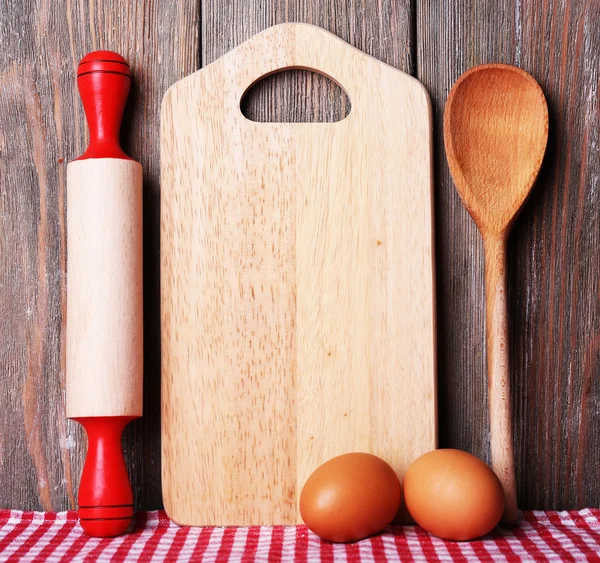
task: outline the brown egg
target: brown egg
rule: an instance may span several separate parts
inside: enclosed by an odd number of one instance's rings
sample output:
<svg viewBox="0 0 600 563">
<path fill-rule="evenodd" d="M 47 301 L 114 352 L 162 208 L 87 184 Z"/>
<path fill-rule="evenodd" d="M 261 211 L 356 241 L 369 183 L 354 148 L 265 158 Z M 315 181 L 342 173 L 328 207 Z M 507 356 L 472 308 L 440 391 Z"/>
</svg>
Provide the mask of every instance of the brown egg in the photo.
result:
<svg viewBox="0 0 600 563">
<path fill-rule="evenodd" d="M 504 508 L 504 499 L 502 486 L 497 476 L 483 461 L 466 452 L 450 449 L 442 449 L 430 452 L 415 460 L 406 472 L 404 483 L 404 495 L 407 508 L 413 518 L 422 528 L 435 535 L 447 540 L 471 540 L 486 534 L 496 526 L 502 516 Z"/>
<path fill-rule="evenodd" d="M 379 532 L 389 524 L 397 513 L 401 500 L 401 486 L 398 478 L 392 467 L 379 457 L 365 453 L 349 453 L 334 458 L 326 462 L 314 471 L 305 484 L 300 497 L 300 508 L 301 516 L 308 528 L 323 539 L 335 542 L 351 542 L 360 540 Z"/>
</svg>

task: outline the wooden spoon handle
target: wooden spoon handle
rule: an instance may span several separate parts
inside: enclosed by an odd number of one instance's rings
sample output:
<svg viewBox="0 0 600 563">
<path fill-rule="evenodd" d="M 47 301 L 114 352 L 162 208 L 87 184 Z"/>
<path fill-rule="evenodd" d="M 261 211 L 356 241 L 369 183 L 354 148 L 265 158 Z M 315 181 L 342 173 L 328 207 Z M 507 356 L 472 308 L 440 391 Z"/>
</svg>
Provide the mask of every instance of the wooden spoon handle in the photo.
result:
<svg viewBox="0 0 600 563">
<path fill-rule="evenodd" d="M 513 526 L 518 520 L 512 435 L 508 337 L 507 315 L 506 250 L 506 235 L 486 235 L 484 240 L 486 297 L 486 318 L 488 382 L 492 466 L 503 486 L 505 498 L 505 509 L 502 523 Z"/>
</svg>

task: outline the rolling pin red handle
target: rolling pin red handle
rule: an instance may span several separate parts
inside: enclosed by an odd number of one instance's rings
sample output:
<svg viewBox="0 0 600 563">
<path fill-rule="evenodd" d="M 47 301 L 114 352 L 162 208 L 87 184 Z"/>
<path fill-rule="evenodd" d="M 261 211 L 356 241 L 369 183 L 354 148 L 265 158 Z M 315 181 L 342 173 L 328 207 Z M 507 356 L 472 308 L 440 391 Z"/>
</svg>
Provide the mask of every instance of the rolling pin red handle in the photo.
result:
<svg viewBox="0 0 600 563">
<path fill-rule="evenodd" d="M 120 145 L 119 136 L 122 118 L 130 87 L 131 75 L 129 66 L 123 57 L 111 51 L 96 51 L 88 54 L 80 62 L 77 73 L 77 81 L 90 131 L 90 142 L 86 151 L 78 160 L 94 158 L 106 158 L 131 159 L 123 151 Z"/>
<path fill-rule="evenodd" d="M 132 520 L 134 511 L 132 491 L 127 470 L 122 452 L 121 438 L 124 427 L 137 417 L 127 416 L 117 416 L 113 417 L 79 417 L 72 419 L 78 422 L 85 428 L 88 438 L 88 450 L 81 478 L 78 497 L 80 523 L 86 534 L 95 537 L 111 537 L 119 535 L 126 531 Z"/>
</svg>

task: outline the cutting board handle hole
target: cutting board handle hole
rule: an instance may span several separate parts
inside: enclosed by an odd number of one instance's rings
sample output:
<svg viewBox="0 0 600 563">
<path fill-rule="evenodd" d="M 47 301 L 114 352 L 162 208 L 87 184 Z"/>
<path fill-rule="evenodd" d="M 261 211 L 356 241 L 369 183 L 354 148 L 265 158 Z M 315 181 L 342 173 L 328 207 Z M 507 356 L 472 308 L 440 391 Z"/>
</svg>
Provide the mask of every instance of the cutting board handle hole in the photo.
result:
<svg viewBox="0 0 600 563">
<path fill-rule="evenodd" d="M 242 96 L 240 107 L 243 114 L 247 119 L 257 122 L 290 123 L 327 123 L 338 122 L 346 118 L 351 110 L 351 103 L 348 95 L 340 85 L 323 74 L 305 69 L 287 69 L 265 76 L 253 84 Z"/>
</svg>

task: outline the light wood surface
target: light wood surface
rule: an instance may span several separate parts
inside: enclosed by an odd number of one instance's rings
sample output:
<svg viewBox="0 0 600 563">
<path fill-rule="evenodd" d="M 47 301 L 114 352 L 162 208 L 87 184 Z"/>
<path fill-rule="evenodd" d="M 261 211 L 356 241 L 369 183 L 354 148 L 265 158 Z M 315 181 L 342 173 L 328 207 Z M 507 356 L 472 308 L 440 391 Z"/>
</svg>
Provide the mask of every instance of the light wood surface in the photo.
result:
<svg viewBox="0 0 600 563">
<path fill-rule="evenodd" d="M 103 416 L 141 416 L 143 404 L 143 348 L 142 167 L 138 162 L 111 158 L 101 158 L 71 162 L 67 168 L 67 255 L 66 409 L 68 417 Z"/>
<path fill-rule="evenodd" d="M 298 521 L 297 496 L 308 475 L 328 458 L 348 451 L 368 451 L 384 457 L 401 476 L 411 460 L 436 446 L 434 301 L 431 148 L 431 118 L 428 96 L 419 82 L 353 48 L 324 30 L 299 23 L 267 29 L 199 72 L 177 83 L 167 93 L 162 104 L 161 159 L 161 254 L 163 498 L 169 515 L 181 524 L 288 524 Z M 265 75 L 290 66 L 315 69 L 337 81 L 346 91 L 353 106 L 347 118 L 336 123 L 255 123 L 243 117 L 239 102 L 248 87 Z"/>
<path fill-rule="evenodd" d="M 503 484 L 506 504 L 504 517 L 505 523 L 514 524 L 518 519 L 512 434 L 507 308 L 506 243 L 510 227 L 529 193 L 540 169 L 548 138 L 548 109 L 542 90 L 534 79 L 524 71 L 512 66 L 491 64 L 478 66 L 465 73 L 454 85 L 448 97 L 444 117 L 444 136 L 449 166 L 459 194 L 482 234 L 485 258 L 486 321 L 491 452 L 492 466 Z"/>
</svg>

